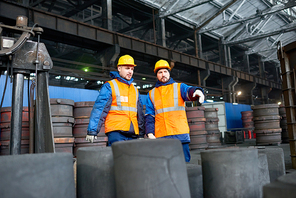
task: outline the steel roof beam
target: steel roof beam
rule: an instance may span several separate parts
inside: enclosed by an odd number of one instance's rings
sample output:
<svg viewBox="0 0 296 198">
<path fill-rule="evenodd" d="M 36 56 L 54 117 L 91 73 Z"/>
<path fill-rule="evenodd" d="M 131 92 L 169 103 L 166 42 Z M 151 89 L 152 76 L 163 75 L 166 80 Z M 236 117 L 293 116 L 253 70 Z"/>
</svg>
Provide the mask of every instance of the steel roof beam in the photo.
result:
<svg viewBox="0 0 296 198">
<path fill-rule="evenodd" d="M 198 6 L 202 5 L 206 3 L 208 3 L 212 0 L 202 0 L 200 1 L 196 2 L 198 3 L 192 3 L 191 5 L 184 7 L 186 8 L 182 8 L 172 11 L 174 12 L 170 12 L 170 10 L 161 12 L 160 16 L 158 17 L 163 18 L 174 15 L 181 12 L 185 11 Z M 168 14 L 165 14 L 166 13 Z"/>
<path fill-rule="evenodd" d="M 30 6 L 33 7 L 37 6 L 39 4 L 44 2 L 46 0 L 38 0 L 38 1 L 31 3 Z"/>
<path fill-rule="evenodd" d="M 246 1 L 244 0 L 243 0 L 237 8 L 231 15 L 228 20 L 228 21 L 232 21 L 231 20 L 235 15 L 244 3 Z"/>
<path fill-rule="evenodd" d="M 210 28 L 204 30 L 200 30 L 199 33 L 203 33 L 208 32 L 219 29 L 225 27 L 240 23 L 251 20 L 271 14 L 276 13 L 285 9 L 290 8 L 296 6 L 296 0 L 292 0 L 294 1 L 289 1 L 288 3 L 279 5 L 272 6 L 272 7 L 265 10 L 258 14 L 258 13 L 255 14 L 247 18 L 239 19 L 235 21 L 225 24 L 223 24 L 223 25 Z"/>
<path fill-rule="evenodd" d="M 96 3 L 97 2 L 99 2 L 99 0 L 91 0 L 89 1 L 85 1 L 85 3 L 80 5 L 79 4 L 75 6 L 77 7 L 73 8 L 70 8 L 65 11 L 62 13 L 61 14 L 61 15 L 66 17 L 70 17 L 85 9 L 90 6 Z"/>
<path fill-rule="evenodd" d="M 277 35 L 279 34 L 288 32 L 296 30 L 296 23 L 292 23 L 288 25 L 288 27 L 275 30 L 276 31 L 267 32 L 259 35 L 253 36 L 252 36 L 238 40 L 232 41 L 227 41 L 222 44 L 230 45 L 239 44 L 243 43 L 260 39 L 271 36 Z"/>
<path fill-rule="evenodd" d="M 232 1 L 220 8 L 218 12 L 217 12 L 206 20 L 207 21 L 204 21 L 201 25 L 197 26 L 196 30 L 198 31 L 209 23 L 219 15 L 225 10 L 235 3 L 237 0 L 232 0 Z"/>
<path fill-rule="evenodd" d="M 141 27 L 146 26 L 146 25 L 151 23 L 153 22 L 152 19 L 147 19 L 149 20 L 146 20 L 136 24 L 132 24 L 128 27 L 122 29 L 116 32 L 122 33 L 125 33 L 130 31 L 134 31 Z"/>
<path fill-rule="evenodd" d="M 48 8 L 48 12 L 51 12 L 55 4 L 56 0 L 52 0 L 51 3 L 50 7 Z"/>
</svg>

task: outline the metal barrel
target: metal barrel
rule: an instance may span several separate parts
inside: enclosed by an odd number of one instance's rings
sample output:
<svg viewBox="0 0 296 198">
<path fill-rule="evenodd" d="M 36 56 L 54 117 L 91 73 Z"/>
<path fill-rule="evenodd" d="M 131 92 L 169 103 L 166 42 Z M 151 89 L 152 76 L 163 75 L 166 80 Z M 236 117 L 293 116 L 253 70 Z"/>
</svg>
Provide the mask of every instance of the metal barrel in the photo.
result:
<svg viewBox="0 0 296 198">
<path fill-rule="evenodd" d="M 246 197 L 259 198 L 261 185 L 259 182 L 259 164 L 258 153 L 257 149 L 239 149 L 233 148 L 235 149 L 216 149 L 201 151 L 201 155 L 203 184 L 203 193 L 205 198 L 216 197 Z"/>
<path fill-rule="evenodd" d="M 195 107 L 186 107 L 186 112 L 187 118 L 202 118 L 206 117 L 204 115 L 205 107 L 201 106 L 197 106 Z"/>
<path fill-rule="evenodd" d="M 85 101 L 83 102 L 75 102 L 74 107 L 74 118 L 76 119 L 89 118 L 92 110 L 95 103 L 95 101 Z"/>
<path fill-rule="evenodd" d="M 74 101 L 69 99 L 63 99 L 51 98 L 50 101 L 51 107 L 51 111 L 52 117 L 73 117 L 73 113 Z"/>
<path fill-rule="evenodd" d="M 284 102 L 286 113 L 287 121 L 287 125 L 289 137 L 289 141 L 291 150 L 291 156 L 292 166 L 295 170 L 296 168 L 296 123 L 295 119 L 296 115 L 296 104 L 295 91 L 296 61 L 295 56 L 296 58 L 296 42 L 293 42 L 283 47 L 281 46 L 280 41 L 277 46 L 278 48 L 278 58 L 280 62 L 281 67 L 282 85 L 282 91 L 284 98 Z"/>
<path fill-rule="evenodd" d="M 82 102 L 75 102 L 74 109 L 74 113 L 75 123 L 73 129 L 73 136 L 75 137 L 74 144 L 74 155 L 76 155 L 78 149 L 84 147 L 106 147 L 106 146 L 108 139 L 106 135 L 105 134 L 105 128 L 104 123 L 101 127 L 100 131 L 97 135 L 98 140 L 94 140 L 94 143 L 91 143 L 85 140 L 85 138 L 87 134 L 87 129 L 89 124 L 89 120 L 91 112 L 95 103 L 95 101 L 86 101 Z"/>
<path fill-rule="evenodd" d="M 256 144 L 259 145 L 265 145 L 280 144 L 281 142 L 281 133 L 280 122 L 279 109 L 279 105 L 277 104 L 265 104 L 263 105 L 256 105 L 251 106 L 251 107 L 253 111 L 253 118 L 254 124 L 255 130 L 254 128 L 254 133 L 256 133 Z"/>
<path fill-rule="evenodd" d="M 280 119 L 280 126 L 282 129 L 281 137 L 282 141 L 282 143 L 289 143 L 288 129 L 287 124 L 287 119 L 285 107 L 282 104 L 279 108 L 279 114 L 281 118 Z"/>
<path fill-rule="evenodd" d="M 217 148 L 221 147 L 221 140 L 220 142 L 221 135 L 218 124 L 219 123 L 218 112 L 218 108 L 205 108 L 205 116 L 206 120 L 205 124 L 205 128 L 207 132 L 207 139 L 208 147 L 209 149 L 213 148 Z"/>
<path fill-rule="evenodd" d="M 1 109 L 0 122 L 0 135 L 1 133 L 0 139 L 1 147 L 0 151 L 0 155 L 9 155 L 9 149 L 11 134 L 11 107 L 4 107 Z M 29 140 L 28 142 L 29 136 L 29 118 L 28 107 L 23 107 L 22 116 L 22 121 L 21 132 L 22 130 L 21 139 L 21 154 L 24 154 L 29 153 Z"/>
<path fill-rule="evenodd" d="M 63 138 L 54 138 L 55 147 L 55 151 L 58 152 L 65 152 L 73 154 L 73 148 L 74 140 L 73 136 L 72 138 L 61 137 Z"/>
<path fill-rule="evenodd" d="M 54 136 L 55 137 L 73 137 L 72 127 L 73 127 L 74 122 L 74 118 L 70 117 L 52 117 L 53 128 Z"/>
<path fill-rule="evenodd" d="M 205 107 L 199 106 L 195 107 L 186 107 L 186 111 L 187 119 L 190 131 L 190 137 L 191 141 L 189 145 L 191 150 L 198 149 L 204 149 L 208 147 L 208 144 L 206 138 L 207 132 L 205 128 L 206 117 L 205 119 L 204 117 L 204 113 Z"/>
<path fill-rule="evenodd" d="M 64 99 L 52 98 L 50 100 L 52 115 L 53 130 L 54 136 L 54 140 L 55 148 L 56 152 L 64 152 L 73 154 L 74 139 L 73 136 L 73 126 L 74 122 L 73 113 L 74 101 L 69 99 Z"/>
</svg>

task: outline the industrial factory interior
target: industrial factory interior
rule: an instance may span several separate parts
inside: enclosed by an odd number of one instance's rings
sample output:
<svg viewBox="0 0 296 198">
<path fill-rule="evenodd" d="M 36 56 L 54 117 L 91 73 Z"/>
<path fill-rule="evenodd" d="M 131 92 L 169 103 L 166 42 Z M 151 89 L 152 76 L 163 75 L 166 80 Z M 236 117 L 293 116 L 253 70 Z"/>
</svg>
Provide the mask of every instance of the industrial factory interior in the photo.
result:
<svg viewBox="0 0 296 198">
<path fill-rule="evenodd" d="M 0 0 L 0 197 L 7 198 L 21 197 L 122 198 L 234 198 L 238 197 L 263 198 L 296 197 L 296 0 Z M 131 76 L 123 76 L 125 69 L 129 69 Z M 169 76 L 165 82 L 160 75 Z"/>
</svg>

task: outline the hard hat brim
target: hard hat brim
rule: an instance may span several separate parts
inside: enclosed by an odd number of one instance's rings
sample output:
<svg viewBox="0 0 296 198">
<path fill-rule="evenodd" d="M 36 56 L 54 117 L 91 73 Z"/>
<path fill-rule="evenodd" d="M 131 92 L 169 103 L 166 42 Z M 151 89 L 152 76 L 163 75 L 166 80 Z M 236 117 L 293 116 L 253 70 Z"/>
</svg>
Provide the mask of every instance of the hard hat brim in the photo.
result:
<svg viewBox="0 0 296 198">
<path fill-rule="evenodd" d="M 154 73 L 157 73 L 158 70 L 163 69 L 169 69 L 171 72 L 171 68 L 168 66 L 160 66 L 154 69 Z"/>
<path fill-rule="evenodd" d="M 134 67 L 138 65 L 132 64 L 121 64 L 116 66 L 134 66 Z"/>
</svg>

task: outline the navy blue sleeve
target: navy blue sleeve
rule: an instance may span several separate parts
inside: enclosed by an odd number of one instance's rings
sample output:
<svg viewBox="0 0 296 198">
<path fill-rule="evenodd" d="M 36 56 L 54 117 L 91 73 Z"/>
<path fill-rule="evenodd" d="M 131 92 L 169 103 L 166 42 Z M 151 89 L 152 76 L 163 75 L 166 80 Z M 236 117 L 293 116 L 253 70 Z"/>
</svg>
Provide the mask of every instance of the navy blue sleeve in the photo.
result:
<svg viewBox="0 0 296 198">
<path fill-rule="evenodd" d="M 99 132 L 103 123 L 105 122 L 105 119 L 111 107 L 112 99 L 112 92 L 111 87 L 109 83 L 105 83 L 102 87 L 100 91 L 99 95 L 96 100 L 90 115 L 89 124 L 87 130 L 87 134 L 90 135 L 97 135 Z"/>
<path fill-rule="evenodd" d="M 145 126 L 146 134 L 151 133 L 155 134 L 155 111 L 154 106 L 151 100 L 150 99 L 149 93 L 148 92 L 146 99 L 146 104 L 145 121 Z"/>
<path fill-rule="evenodd" d="M 185 101 L 195 101 L 199 99 L 199 96 L 193 97 L 193 93 L 198 89 L 202 91 L 204 93 L 203 89 L 199 87 L 195 86 L 189 86 L 183 83 L 181 83 L 181 87 L 180 85 L 182 99 Z"/>
<path fill-rule="evenodd" d="M 138 121 L 139 133 L 139 137 L 142 138 L 144 137 L 145 133 L 145 123 L 143 109 L 143 105 L 141 99 L 141 98 L 139 91 L 138 93 L 139 97 L 138 95 L 137 110 L 137 117 Z"/>
</svg>

